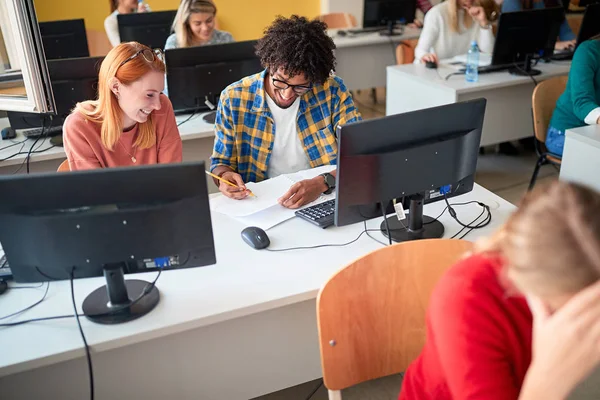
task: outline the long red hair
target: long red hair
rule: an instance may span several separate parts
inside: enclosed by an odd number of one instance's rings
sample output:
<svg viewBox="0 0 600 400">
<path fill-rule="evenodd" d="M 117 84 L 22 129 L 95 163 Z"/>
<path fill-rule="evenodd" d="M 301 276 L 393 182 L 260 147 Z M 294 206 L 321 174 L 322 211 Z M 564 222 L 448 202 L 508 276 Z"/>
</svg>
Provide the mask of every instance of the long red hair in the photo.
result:
<svg viewBox="0 0 600 400">
<path fill-rule="evenodd" d="M 98 99 L 78 103 L 75 109 L 85 117 L 88 121 L 101 124 L 101 140 L 104 147 L 111 151 L 119 140 L 123 129 L 122 110 L 115 95 L 110 88 L 110 80 L 115 76 L 123 85 L 128 85 L 136 81 L 150 71 L 165 73 L 165 63 L 156 56 L 152 62 L 148 62 L 141 54 L 122 65 L 121 64 L 139 51 L 144 49 L 152 51 L 149 47 L 136 42 L 129 42 L 120 44 L 112 49 L 102 62 L 99 73 L 98 92 Z M 133 145 L 143 148 L 148 148 L 156 144 L 156 136 L 152 113 L 146 122 L 139 124 L 137 139 Z"/>
</svg>

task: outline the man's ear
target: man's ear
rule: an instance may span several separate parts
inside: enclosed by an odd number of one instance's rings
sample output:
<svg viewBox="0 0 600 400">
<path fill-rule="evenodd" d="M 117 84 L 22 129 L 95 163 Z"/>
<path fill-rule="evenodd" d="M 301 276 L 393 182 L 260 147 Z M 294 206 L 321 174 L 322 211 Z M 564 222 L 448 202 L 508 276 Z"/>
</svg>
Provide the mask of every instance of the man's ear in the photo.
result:
<svg viewBox="0 0 600 400">
<path fill-rule="evenodd" d="M 119 98 L 119 91 L 121 87 L 121 82 L 115 77 L 111 77 L 113 78 L 110 78 L 108 83 L 111 90 L 116 97 Z"/>
</svg>

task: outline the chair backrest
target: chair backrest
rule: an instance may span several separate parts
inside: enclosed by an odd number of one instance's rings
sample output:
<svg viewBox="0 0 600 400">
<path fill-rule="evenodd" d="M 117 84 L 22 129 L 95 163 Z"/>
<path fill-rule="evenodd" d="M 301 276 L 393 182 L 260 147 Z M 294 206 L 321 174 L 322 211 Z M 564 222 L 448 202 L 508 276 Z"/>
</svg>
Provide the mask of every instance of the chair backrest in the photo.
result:
<svg viewBox="0 0 600 400">
<path fill-rule="evenodd" d="M 541 82 L 537 85 L 533 92 L 532 99 L 532 104 L 534 132 L 536 138 L 540 143 L 545 143 L 548 127 L 558 99 L 565 90 L 568 77 L 565 76 L 551 78 Z"/>
<path fill-rule="evenodd" d="M 326 23 L 329 29 L 338 29 L 353 28 L 357 26 L 356 18 L 352 14 L 346 13 L 331 13 L 327 14 L 323 14 L 318 17 L 319 20 Z"/>
<path fill-rule="evenodd" d="M 330 391 L 338 391 L 359 383 L 404 371 L 421 351 L 425 340 L 425 316 L 431 292 L 442 274 L 468 251 L 472 249 L 472 242 L 447 239 L 433 239 L 407 242 L 377 250 L 359 259 L 333 275 L 320 291 L 317 300 L 317 317 L 324 384 Z"/>
<path fill-rule="evenodd" d="M 86 34 L 88 42 L 88 46 L 91 57 L 106 56 L 112 47 L 104 30 L 99 31 L 91 29 L 87 29 Z"/>
<path fill-rule="evenodd" d="M 69 160 L 64 160 L 59 166 L 57 170 L 57 172 L 65 172 L 70 171 L 70 167 L 68 161 Z"/>
<path fill-rule="evenodd" d="M 418 40 L 406 40 L 401 42 L 396 48 L 396 60 L 398 65 L 405 64 L 410 64 L 414 62 L 415 56 L 415 50 Z"/>
</svg>

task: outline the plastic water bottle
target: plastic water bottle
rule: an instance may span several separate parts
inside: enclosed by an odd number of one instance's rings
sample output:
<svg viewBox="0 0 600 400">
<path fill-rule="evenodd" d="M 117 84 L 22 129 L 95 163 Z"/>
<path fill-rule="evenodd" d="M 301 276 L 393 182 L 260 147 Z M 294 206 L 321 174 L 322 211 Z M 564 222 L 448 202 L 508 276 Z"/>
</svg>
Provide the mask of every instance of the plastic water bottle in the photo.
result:
<svg viewBox="0 0 600 400">
<path fill-rule="evenodd" d="M 477 82 L 478 80 L 479 53 L 479 49 L 476 41 L 472 41 L 467 56 L 467 61 L 465 74 L 465 78 L 467 82 Z"/>
</svg>

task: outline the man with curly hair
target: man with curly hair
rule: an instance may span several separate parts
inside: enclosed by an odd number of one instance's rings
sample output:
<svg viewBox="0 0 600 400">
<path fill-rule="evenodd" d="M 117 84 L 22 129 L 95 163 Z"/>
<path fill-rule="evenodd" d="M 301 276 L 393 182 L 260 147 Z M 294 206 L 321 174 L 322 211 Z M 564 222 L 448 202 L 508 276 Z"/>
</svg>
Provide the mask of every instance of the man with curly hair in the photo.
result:
<svg viewBox="0 0 600 400">
<path fill-rule="evenodd" d="M 342 79 L 332 74 L 335 67 L 334 42 L 326 33 L 326 25 L 318 20 L 310 21 L 304 17 L 294 16 L 289 18 L 278 17 L 258 42 L 256 51 L 265 70 L 258 74 L 250 76 L 230 85 L 222 92 L 218 106 L 215 127 L 216 136 L 211 162 L 211 171 L 220 177 L 237 184 L 238 188 L 214 180 L 224 195 L 234 199 L 245 199 L 249 193 L 244 182 L 257 182 L 280 175 L 325 165 L 335 165 L 337 160 L 336 126 L 359 121 L 361 117 Z M 335 170 L 333 172 L 295 183 L 278 201 L 287 208 L 297 208 L 318 198 L 321 194 L 333 192 L 335 185 Z"/>
</svg>

